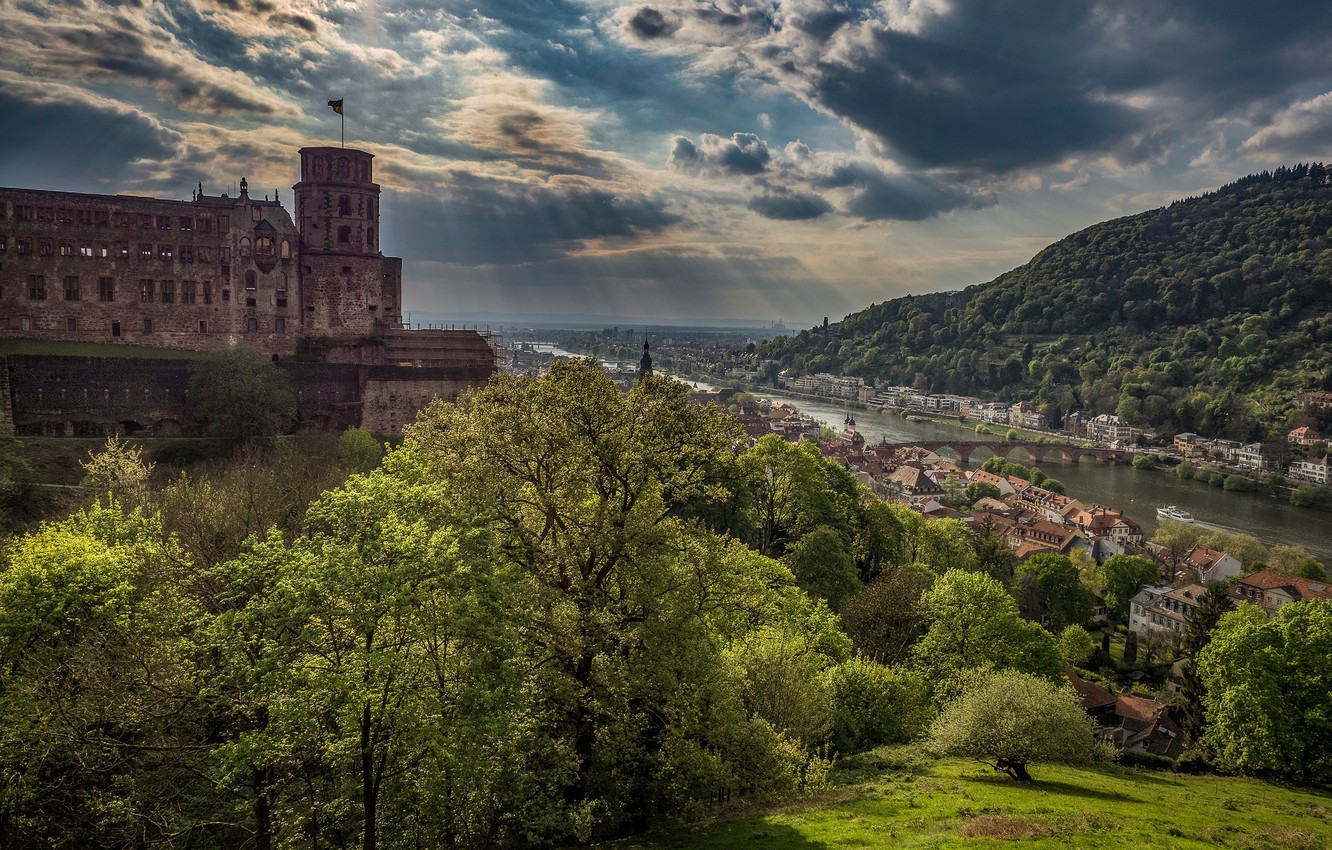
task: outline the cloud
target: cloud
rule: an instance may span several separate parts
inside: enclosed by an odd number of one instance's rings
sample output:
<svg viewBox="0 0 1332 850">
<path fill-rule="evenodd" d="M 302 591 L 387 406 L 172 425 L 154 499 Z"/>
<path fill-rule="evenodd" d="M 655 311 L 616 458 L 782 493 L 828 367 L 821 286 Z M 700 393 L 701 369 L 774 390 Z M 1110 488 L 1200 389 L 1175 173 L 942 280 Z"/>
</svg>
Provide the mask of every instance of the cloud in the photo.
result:
<svg viewBox="0 0 1332 850">
<path fill-rule="evenodd" d="M 753 133 L 734 133 L 729 139 L 704 132 L 697 143 L 685 137 L 672 137 L 668 163 L 674 168 L 687 171 L 740 175 L 756 175 L 765 171 L 772 158 L 766 142 Z"/>
<path fill-rule="evenodd" d="M 1271 122 L 1242 142 L 1241 150 L 1258 154 L 1271 161 L 1316 157 L 1327 150 L 1328 141 L 1332 136 L 1332 91 L 1313 98 L 1295 103 L 1278 113 Z"/>
<path fill-rule="evenodd" d="M 679 21 L 668 17 L 658 10 L 650 7 L 642 7 L 629 19 L 627 26 L 637 37 L 645 40 L 668 37 L 680 28 Z"/>
<path fill-rule="evenodd" d="M 834 208 L 826 200 L 815 194 L 790 191 L 775 191 L 767 194 L 751 198 L 747 205 L 749 209 L 766 218 L 777 220 L 798 221 L 815 219 L 832 212 Z"/>
</svg>

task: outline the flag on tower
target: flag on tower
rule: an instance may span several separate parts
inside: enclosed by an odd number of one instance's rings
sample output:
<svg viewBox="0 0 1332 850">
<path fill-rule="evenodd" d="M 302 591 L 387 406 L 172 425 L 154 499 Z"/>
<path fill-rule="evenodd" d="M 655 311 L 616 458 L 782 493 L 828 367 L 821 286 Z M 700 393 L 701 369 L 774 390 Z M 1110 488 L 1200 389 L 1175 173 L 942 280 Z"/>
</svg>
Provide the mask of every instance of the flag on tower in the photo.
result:
<svg viewBox="0 0 1332 850">
<path fill-rule="evenodd" d="M 343 99 L 328 100 L 328 106 L 332 108 L 337 114 L 342 115 L 343 113 Z"/>
</svg>

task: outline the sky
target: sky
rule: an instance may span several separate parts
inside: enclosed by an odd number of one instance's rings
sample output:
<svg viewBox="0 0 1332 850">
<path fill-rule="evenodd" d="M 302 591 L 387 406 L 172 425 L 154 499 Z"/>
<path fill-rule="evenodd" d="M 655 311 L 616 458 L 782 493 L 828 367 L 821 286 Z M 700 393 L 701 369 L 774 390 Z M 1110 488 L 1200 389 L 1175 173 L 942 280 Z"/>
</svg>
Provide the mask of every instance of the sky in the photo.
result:
<svg viewBox="0 0 1332 850">
<path fill-rule="evenodd" d="M 301 146 L 339 143 L 341 124 L 326 101 L 344 98 L 346 144 L 375 154 L 385 253 L 404 257 L 404 309 L 438 315 L 654 316 L 664 322 L 748 317 L 805 326 L 905 294 L 963 288 L 1022 264 L 1047 244 L 1098 221 L 1150 209 L 1276 165 L 1332 160 L 1332 3 L 1231 0 L 662 0 L 480 0 L 427 2 L 319 0 L 0 0 L 0 185 L 185 199 L 198 183 L 215 195 L 248 178 L 252 193 L 276 191 L 290 211 Z"/>
</svg>

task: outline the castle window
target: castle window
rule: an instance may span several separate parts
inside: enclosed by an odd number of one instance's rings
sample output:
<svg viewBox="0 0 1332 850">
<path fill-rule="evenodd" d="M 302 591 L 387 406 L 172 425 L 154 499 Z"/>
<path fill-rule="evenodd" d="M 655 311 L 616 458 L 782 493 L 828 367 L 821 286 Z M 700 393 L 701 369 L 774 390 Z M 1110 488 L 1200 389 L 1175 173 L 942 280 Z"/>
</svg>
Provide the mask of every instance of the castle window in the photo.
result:
<svg viewBox="0 0 1332 850">
<path fill-rule="evenodd" d="M 140 299 L 142 303 L 150 303 L 154 301 L 154 292 L 155 284 L 152 279 L 140 279 Z"/>
<path fill-rule="evenodd" d="M 210 281 L 204 281 L 202 285 L 203 299 L 204 304 L 212 304 L 212 290 Z"/>
<path fill-rule="evenodd" d="M 66 301 L 80 301 L 80 285 L 78 276 L 66 276 L 64 279 L 64 292 Z"/>
<path fill-rule="evenodd" d="M 212 229 L 212 220 L 207 218 L 200 218 L 197 222 L 197 228 L 200 233 L 211 233 Z"/>
<path fill-rule="evenodd" d="M 159 259 L 166 261 L 169 261 L 173 258 L 174 250 L 173 246 L 169 245 L 159 245 L 158 250 Z"/>
<path fill-rule="evenodd" d="M 240 240 L 239 249 L 239 253 L 241 257 L 249 257 L 251 254 L 251 243 L 249 237 L 244 237 Z"/>
<path fill-rule="evenodd" d="M 280 273 L 276 283 L 276 288 L 279 293 L 285 293 L 288 289 L 288 277 L 286 273 Z"/>
<path fill-rule="evenodd" d="M 223 302 L 230 302 L 230 290 L 224 288 L 222 291 L 222 298 Z"/>
<path fill-rule="evenodd" d="M 315 177 L 322 177 L 325 172 L 325 159 L 321 156 L 314 156 L 312 159 L 313 173 Z"/>
<path fill-rule="evenodd" d="M 0 235 L 0 255 L 2 255 L 6 252 L 7 248 L 7 241 L 6 236 Z"/>
<path fill-rule="evenodd" d="M 150 318 L 144 318 L 143 321 L 143 334 L 153 334 L 153 320 Z"/>
<path fill-rule="evenodd" d="M 150 260 L 153 255 L 153 246 L 148 243 L 139 243 L 139 256 L 141 260 Z"/>
<path fill-rule="evenodd" d="M 114 226 L 119 227 L 128 227 L 130 222 L 129 214 L 125 212 L 116 212 L 114 215 Z"/>
<path fill-rule="evenodd" d="M 20 256 L 28 256 L 31 252 L 31 241 L 25 238 L 16 238 L 15 243 L 16 254 Z"/>
<path fill-rule="evenodd" d="M 193 246 L 183 245 L 179 247 L 180 252 L 179 261 L 182 263 L 194 263 L 194 251 Z"/>
<path fill-rule="evenodd" d="M 96 226 L 103 227 L 107 226 L 109 224 L 110 216 L 109 212 L 105 210 L 95 210 L 93 213 L 93 222 Z"/>
<path fill-rule="evenodd" d="M 38 255 L 41 257 L 49 257 L 53 255 L 55 249 L 53 240 L 45 238 L 41 238 L 38 243 Z"/>
<path fill-rule="evenodd" d="M 375 238 L 375 232 L 374 228 L 368 228 L 367 231 L 367 247 L 373 247 Z"/>
<path fill-rule="evenodd" d="M 118 321 L 113 321 L 111 324 L 111 333 L 112 337 L 121 337 L 121 323 Z"/>
<path fill-rule="evenodd" d="M 93 245 L 89 243 L 85 243 L 80 246 L 79 251 L 80 256 L 86 258 L 92 258 L 94 255 L 94 249 Z"/>
<path fill-rule="evenodd" d="M 350 236 L 351 232 L 350 226 L 344 226 L 346 225 L 338 227 L 338 243 L 345 245 L 350 244 L 351 240 Z"/>
<path fill-rule="evenodd" d="M 339 216 L 349 216 L 352 214 L 351 209 L 351 200 L 349 196 L 344 194 L 339 197 Z"/>
<path fill-rule="evenodd" d="M 271 257 L 273 254 L 274 247 L 272 238 L 267 236 L 258 236 L 255 242 L 255 250 L 256 256 L 267 257 Z"/>
<path fill-rule="evenodd" d="M 251 208 L 251 216 L 253 221 L 258 221 L 262 220 L 262 209 L 256 205 Z"/>
<path fill-rule="evenodd" d="M 193 230 L 193 217 L 181 216 L 179 219 L 179 229 L 185 232 L 189 232 Z"/>
<path fill-rule="evenodd" d="M 73 223 L 73 211 L 70 209 L 62 209 L 64 208 L 58 210 L 58 222 L 61 224 L 69 224 Z"/>
<path fill-rule="evenodd" d="M 258 322 L 257 318 L 248 318 L 246 327 L 248 332 L 258 332 Z"/>
<path fill-rule="evenodd" d="M 280 255 L 282 259 L 290 259 L 290 245 L 289 241 L 284 239 L 281 243 L 280 248 Z"/>
<path fill-rule="evenodd" d="M 46 296 L 45 283 L 44 277 L 40 275 L 29 275 L 28 282 L 28 296 L 29 300 L 45 300 Z"/>
<path fill-rule="evenodd" d="M 196 304 L 196 284 L 192 281 L 182 281 L 180 292 L 180 304 Z"/>
<path fill-rule="evenodd" d="M 231 247 L 219 247 L 219 259 L 222 264 L 229 264 L 231 261 Z"/>
<path fill-rule="evenodd" d="M 147 214 L 139 214 L 137 217 L 137 225 L 139 229 L 151 229 L 152 225 L 152 216 Z"/>
<path fill-rule="evenodd" d="M 77 332 L 77 319 L 74 317 L 68 317 L 66 321 L 66 328 L 67 332 Z"/>
<path fill-rule="evenodd" d="M 256 289 L 256 273 L 252 270 L 245 273 L 245 289 L 252 291 Z"/>
<path fill-rule="evenodd" d="M 31 318 L 26 316 L 20 318 L 20 329 L 25 332 L 32 330 L 32 322 Z"/>
<path fill-rule="evenodd" d="M 110 257 L 110 248 L 109 243 L 102 242 L 104 243 L 99 243 L 98 250 L 98 257 L 105 259 Z"/>
<path fill-rule="evenodd" d="M 99 301 L 104 302 L 110 302 L 114 301 L 114 277 L 99 277 Z"/>
<path fill-rule="evenodd" d="M 175 285 L 173 280 L 161 280 L 161 303 L 173 303 L 175 299 Z"/>
<path fill-rule="evenodd" d="M 372 220 L 375 218 L 374 207 L 374 200 L 368 200 L 366 206 L 366 218 Z"/>
<path fill-rule="evenodd" d="M 54 218 L 54 210 L 49 207 L 38 207 L 36 210 L 36 220 L 40 222 L 51 222 Z"/>
<path fill-rule="evenodd" d="M 344 178 L 350 176 L 350 167 L 349 160 L 345 157 L 339 157 L 336 164 L 337 172 L 336 176 Z"/>
<path fill-rule="evenodd" d="M 203 334 L 207 333 L 207 320 L 199 320 L 198 327 L 199 333 Z"/>
<path fill-rule="evenodd" d="M 274 330 L 278 333 L 285 333 L 285 318 L 281 317 L 277 317 L 275 320 Z"/>
<path fill-rule="evenodd" d="M 229 232 L 230 219 L 228 215 L 219 215 L 217 218 L 217 229 L 218 233 L 225 234 Z"/>
<path fill-rule="evenodd" d="M 157 216 L 156 219 L 157 228 L 161 230 L 171 230 L 171 216 Z"/>
<path fill-rule="evenodd" d="M 73 256 L 75 252 L 74 245 L 63 241 L 59 243 L 59 255 L 63 257 L 66 256 Z"/>
<path fill-rule="evenodd" d="M 78 220 L 80 225 L 93 225 L 93 211 L 88 209 L 79 209 L 77 213 Z"/>
</svg>

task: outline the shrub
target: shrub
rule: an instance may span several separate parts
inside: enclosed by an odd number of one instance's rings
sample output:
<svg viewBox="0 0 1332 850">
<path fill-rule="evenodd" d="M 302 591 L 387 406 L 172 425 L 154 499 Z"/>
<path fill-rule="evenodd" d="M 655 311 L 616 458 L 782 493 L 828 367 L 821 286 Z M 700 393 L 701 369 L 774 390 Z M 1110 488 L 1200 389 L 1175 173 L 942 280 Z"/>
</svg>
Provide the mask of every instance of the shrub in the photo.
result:
<svg viewBox="0 0 1332 850">
<path fill-rule="evenodd" d="M 187 439 L 181 439 L 172 441 L 154 451 L 153 456 L 154 462 L 166 465 L 182 467 L 198 462 L 208 455 L 198 441 Z"/>
<path fill-rule="evenodd" d="M 1158 468 L 1159 465 L 1156 460 L 1152 455 L 1144 454 L 1139 454 L 1133 458 L 1132 466 L 1137 469 L 1151 470 Z"/>
<path fill-rule="evenodd" d="M 1223 487 L 1225 491 L 1248 492 L 1256 490 L 1255 482 L 1243 475 L 1230 475 L 1225 478 Z"/>
<path fill-rule="evenodd" d="M 929 719 L 929 688 L 923 677 L 912 671 L 891 668 L 857 657 L 828 670 L 827 677 L 832 699 L 832 708 L 829 738 L 833 750 L 843 755 L 862 752 L 884 744 L 907 742 L 919 737 Z"/>
<path fill-rule="evenodd" d="M 1174 761 L 1166 756 L 1138 750 L 1121 750 L 1118 755 L 1118 763 L 1124 766 L 1155 770 L 1173 770 L 1175 766 Z"/>
<path fill-rule="evenodd" d="M 1206 752 L 1195 747 L 1183 753 L 1175 762 L 1175 768 L 1176 772 L 1192 774 L 1211 773 L 1216 771 L 1215 765 L 1211 761 Z"/>
</svg>

